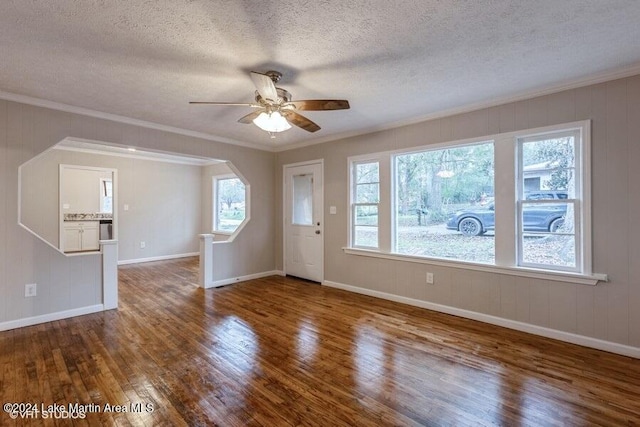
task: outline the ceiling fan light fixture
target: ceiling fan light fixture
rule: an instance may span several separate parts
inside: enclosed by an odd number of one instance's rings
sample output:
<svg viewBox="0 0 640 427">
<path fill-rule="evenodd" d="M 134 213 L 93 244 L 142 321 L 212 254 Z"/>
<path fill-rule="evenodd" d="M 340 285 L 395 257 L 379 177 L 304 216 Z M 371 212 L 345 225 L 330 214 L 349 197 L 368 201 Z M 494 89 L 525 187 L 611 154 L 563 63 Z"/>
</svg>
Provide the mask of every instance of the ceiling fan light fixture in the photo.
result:
<svg viewBox="0 0 640 427">
<path fill-rule="evenodd" d="M 258 117 L 253 120 L 253 123 L 261 129 L 267 132 L 272 133 L 276 133 L 285 131 L 291 128 L 291 126 L 287 120 L 277 111 L 269 113 L 263 111 Z"/>
</svg>

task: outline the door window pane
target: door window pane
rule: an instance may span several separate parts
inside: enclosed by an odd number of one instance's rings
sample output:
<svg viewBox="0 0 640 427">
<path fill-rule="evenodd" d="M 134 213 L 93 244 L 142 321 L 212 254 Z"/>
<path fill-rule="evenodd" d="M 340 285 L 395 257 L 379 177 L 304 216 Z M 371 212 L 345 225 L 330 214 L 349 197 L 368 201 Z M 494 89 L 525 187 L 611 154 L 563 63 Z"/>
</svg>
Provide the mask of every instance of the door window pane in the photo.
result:
<svg viewBox="0 0 640 427">
<path fill-rule="evenodd" d="M 293 210 L 292 223 L 295 225 L 313 225 L 313 175 L 311 174 L 293 175 Z"/>
</svg>

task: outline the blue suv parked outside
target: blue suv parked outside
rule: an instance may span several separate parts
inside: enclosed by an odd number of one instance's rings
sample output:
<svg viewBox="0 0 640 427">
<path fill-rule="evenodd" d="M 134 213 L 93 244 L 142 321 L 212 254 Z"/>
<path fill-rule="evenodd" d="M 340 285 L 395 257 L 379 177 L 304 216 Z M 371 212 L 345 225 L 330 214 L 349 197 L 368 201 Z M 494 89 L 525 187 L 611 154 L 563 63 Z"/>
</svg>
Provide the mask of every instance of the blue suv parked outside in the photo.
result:
<svg viewBox="0 0 640 427">
<path fill-rule="evenodd" d="M 482 234 L 495 228 L 495 215 L 494 211 L 495 207 L 493 201 L 486 205 L 460 210 L 451 215 L 446 224 L 447 229 L 456 230 L 465 235 L 472 236 L 477 236 Z M 556 232 L 564 223 L 564 218 L 567 208 L 566 204 L 554 204 L 550 205 L 524 206 L 523 213 L 524 231 Z M 525 196 L 527 200 L 560 200 L 567 199 L 567 191 L 551 191 L 539 190 L 541 191 L 528 192 Z"/>
</svg>

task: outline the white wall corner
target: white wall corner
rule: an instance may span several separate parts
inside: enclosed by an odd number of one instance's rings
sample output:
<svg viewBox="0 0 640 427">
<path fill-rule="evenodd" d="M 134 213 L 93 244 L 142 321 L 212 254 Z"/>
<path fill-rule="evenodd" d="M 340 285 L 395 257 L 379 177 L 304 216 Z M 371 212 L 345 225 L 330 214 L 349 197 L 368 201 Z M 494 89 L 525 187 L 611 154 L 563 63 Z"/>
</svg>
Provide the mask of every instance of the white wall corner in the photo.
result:
<svg viewBox="0 0 640 427">
<path fill-rule="evenodd" d="M 103 293 L 103 300 L 104 310 L 117 309 L 118 307 L 118 240 L 101 240 L 100 245 L 102 256 L 102 271 Z"/>
<path fill-rule="evenodd" d="M 199 259 L 199 286 L 206 289 L 214 286 L 213 277 L 213 244 L 214 234 L 200 234 L 199 237 L 200 244 Z"/>
</svg>

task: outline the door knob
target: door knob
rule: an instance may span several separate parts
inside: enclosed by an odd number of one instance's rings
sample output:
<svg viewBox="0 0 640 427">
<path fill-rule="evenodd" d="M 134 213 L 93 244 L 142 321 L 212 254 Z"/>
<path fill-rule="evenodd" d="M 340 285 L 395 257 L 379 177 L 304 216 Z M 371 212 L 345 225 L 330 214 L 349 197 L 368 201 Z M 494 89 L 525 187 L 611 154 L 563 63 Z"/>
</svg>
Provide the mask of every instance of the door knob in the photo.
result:
<svg viewBox="0 0 640 427">
<path fill-rule="evenodd" d="M 320 230 L 316 230 L 315 233 L 315 234 L 319 234 L 317 235 L 321 234 L 321 231 Z"/>
</svg>

